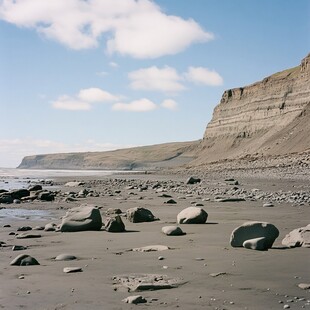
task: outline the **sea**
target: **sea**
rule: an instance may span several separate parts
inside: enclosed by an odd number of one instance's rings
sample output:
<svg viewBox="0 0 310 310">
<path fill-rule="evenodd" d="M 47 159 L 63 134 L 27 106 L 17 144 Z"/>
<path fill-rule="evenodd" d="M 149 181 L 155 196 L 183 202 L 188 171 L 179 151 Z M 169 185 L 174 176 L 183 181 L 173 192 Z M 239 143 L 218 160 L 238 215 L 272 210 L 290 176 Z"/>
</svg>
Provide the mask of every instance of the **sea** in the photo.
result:
<svg viewBox="0 0 310 310">
<path fill-rule="evenodd" d="M 51 181 L 55 178 L 60 177 L 89 176 L 105 176 L 114 174 L 120 171 L 94 170 L 48 170 L 42 169 L 38 170 L 32 169 L 26 169 L 4 168 L 0 168 L 0 189 L 10 190 L 14 189 L 27 188 L 30 183 L 35 183 L 41 181 L 39 180 Z"/>
<path fill-rule="evenodd" d="M 37 183 L 43 180 L 47 183 L 58 177 L 91 176 L 104 176 L 111 175 L 119 171 L 93 170 L 44 170 L 5 168 L 0 168 L 0 189 L 9 190 L 27 188 L 31 184 Z M 32 210 L 20 208 L 18 204 L 14 205 L 14 208 L 6 208 L 6 204 L 0 204 L 0 224 L 10 220 L 22 220 L 32 218 L 30 219 L 43 220 L 53 220 L 54 218 L 53 212 L 45 210 Z"/>
</svg>

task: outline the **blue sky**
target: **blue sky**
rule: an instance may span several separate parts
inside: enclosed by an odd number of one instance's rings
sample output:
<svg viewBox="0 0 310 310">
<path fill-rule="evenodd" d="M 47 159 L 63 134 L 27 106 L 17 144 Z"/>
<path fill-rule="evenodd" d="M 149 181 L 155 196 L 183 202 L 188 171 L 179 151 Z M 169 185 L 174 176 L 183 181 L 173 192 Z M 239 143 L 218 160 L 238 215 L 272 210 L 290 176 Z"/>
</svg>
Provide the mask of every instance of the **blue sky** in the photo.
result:
<svg viewBox="0 0 310 310">
<path fill-rule="evenodd" d="M 145 1 L 123 0 L 4 0 L 0 1 L 0 106 L 2 113 L 0 124 L 0 167 L 16 167 L 25 155 L 78 151 L 100 151 L 132 146 L 200 139 L 224 90 L 253 83 L 271 74 L 297 65 L 310 52 L 310 2 L 306 0 L 293 1 L 289 0 L 193 0 Z"/>
</svg>

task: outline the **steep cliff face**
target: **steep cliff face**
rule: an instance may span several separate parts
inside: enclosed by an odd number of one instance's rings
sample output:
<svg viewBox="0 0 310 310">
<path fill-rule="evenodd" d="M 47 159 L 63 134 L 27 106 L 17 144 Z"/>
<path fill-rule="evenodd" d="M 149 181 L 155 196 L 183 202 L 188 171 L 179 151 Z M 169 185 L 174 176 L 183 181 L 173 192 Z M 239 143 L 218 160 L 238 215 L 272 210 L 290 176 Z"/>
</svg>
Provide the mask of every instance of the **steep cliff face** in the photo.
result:
<svg viewBox="0 0 310 310">
<path fill-rule="evenodd" d="M 221 159 L 241 157 L 245 155 L 257 153 L 267 155 L 272 155 L 303 151 L 310 148 L 309 132 L 310 78 L 310 54 L 303 59 L 300 66 L 277 73 L 258 82 L 245 87 L 232 89 L 225 91 L 219 104 L 214 111 L 212 120 L 207 126 L 200 148 L 199 161 L 211 162 Z"/>
</svg>

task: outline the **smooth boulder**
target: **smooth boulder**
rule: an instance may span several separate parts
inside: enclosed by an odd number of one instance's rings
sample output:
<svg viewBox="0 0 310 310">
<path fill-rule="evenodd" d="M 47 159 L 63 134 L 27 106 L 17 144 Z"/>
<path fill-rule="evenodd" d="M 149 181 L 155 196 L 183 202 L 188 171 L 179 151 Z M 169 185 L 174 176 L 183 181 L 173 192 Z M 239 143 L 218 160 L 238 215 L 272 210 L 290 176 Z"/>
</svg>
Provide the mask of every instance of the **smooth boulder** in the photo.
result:
<svg viewBox="0 0 310 310">
<path fill-rule="evenodd" d="M 177 223 L 182 224 L 204 224 L 206 221 L 208 217 L 208 213 L 204 210 L 202 208 L 196 207 L 188 207 L 180 212 L 177 216 Z"/>
<path fill-rule="evenodd" d="M 289 247 L 310 247 L 310 224 L 309 224 L 305 227 L 298 228 L 292 231 L 288 234 L 285 237 L 282 241 L 282 244 Z"/>
<path fill-rule="evenodd" d="M 144 222 L 149 222 L 153 221 L 158 220 L 152 213 L 151 211 L 142 207 L 134 207 L 136 208 L 131 208 L 126 211 L 127 219 L 131 222 L 135 223 Z"/>
<path fill-rule="evenodd" d="M 163 233 L 168 236 L 176 236 L 183 235 L 185 234 L 180 227 L 176 226 L 166 226 L 162 227 L 162 233 Z"/>
<path fill-rule="evenodd" d="M 66 214 L 62 221 L 60 228 L 60 232 L 67 232 L 88 231 L 97 231 L 101 229 L 102 225 L 102 218 L 99 210 L 97 207 L 90 205 L 82 205 L 82 206 L 70 209 Z"/>
<path fill-rule="evenodd" d="M 10 265 L 15 266 L 25 266 L 36 265 L 40 265 L 38 261 L 34 258 L 29 255 L 25 254 L 21 254 L 11 261 Z"/>
<path fill-rule="evenodd" d="M 242 225 L 233 230 L 230 239 L 230 243 L 232 247 L 243 247 L 243 243 L 248 240 L 262 237 L 266 237 L 265 243 L 266 248 L 271 248 L 275 240 L 279 235 L 279 231 L 272 223 L 252 221 L 250 222 L 246 222 Z"/>
</svg>

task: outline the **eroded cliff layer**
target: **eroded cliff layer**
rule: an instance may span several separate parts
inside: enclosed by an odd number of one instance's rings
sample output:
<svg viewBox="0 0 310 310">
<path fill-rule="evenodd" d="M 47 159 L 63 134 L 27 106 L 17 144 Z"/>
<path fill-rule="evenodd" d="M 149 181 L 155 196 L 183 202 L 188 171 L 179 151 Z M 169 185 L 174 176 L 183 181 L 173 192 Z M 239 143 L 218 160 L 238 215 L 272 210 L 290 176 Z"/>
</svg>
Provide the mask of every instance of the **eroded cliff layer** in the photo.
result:
<svg viewBox="0 0 310 310">
<path fill-rule="evenodd" d="M 232 89 L 225 91 L 219 104 L 214 111 L 212 120 L 207 126 L 200 148 L 198 162 L 207 162 L 216 161 L 221 159 L 242 157 L 249 154 L 276 155 L 304 151 L 310 148 L 310 77 L 310 54 L 304 58 L 299 66 L 275 74 L 249 86 Z"/>
</svg>

